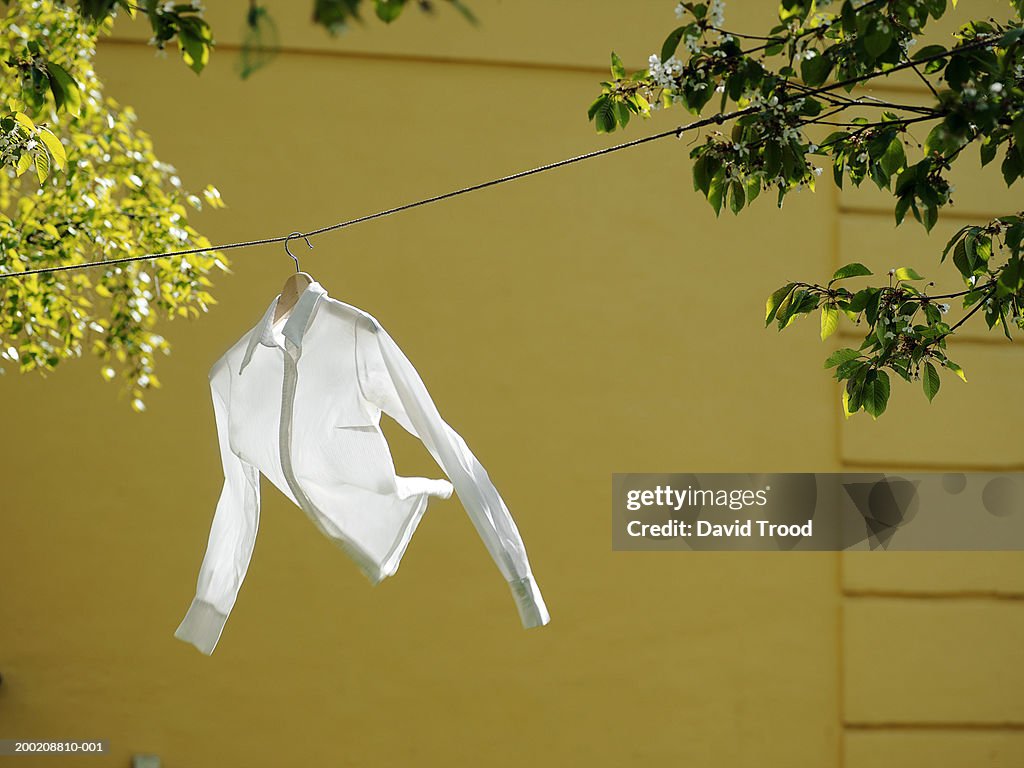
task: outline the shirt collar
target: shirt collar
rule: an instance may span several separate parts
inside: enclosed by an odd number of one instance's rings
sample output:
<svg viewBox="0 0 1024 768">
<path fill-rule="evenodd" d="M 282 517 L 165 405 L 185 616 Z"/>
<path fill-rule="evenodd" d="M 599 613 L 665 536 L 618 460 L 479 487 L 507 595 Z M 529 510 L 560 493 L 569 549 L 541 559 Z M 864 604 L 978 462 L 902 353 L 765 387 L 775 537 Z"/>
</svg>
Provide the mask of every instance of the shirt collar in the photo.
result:
<svg viewBox="0 0 1024 768">
<path fill-rule="evenodd" d="M 297 347 L 301 347 L 301 341 L 320 298 L 326 294 L 326 290 L 314 280 L 301 293 L 284 324 L 282 334 Z M 281 297 L 279 293 L 273 300 L 265 312 L 260 322 L 251 332 L 246 350 L 238 372 L 241 374 L 250 361 L 257 345 L 262 344 L 269 347 L 278 347 L 273 328 L 275 311 Z"/>
</svg>

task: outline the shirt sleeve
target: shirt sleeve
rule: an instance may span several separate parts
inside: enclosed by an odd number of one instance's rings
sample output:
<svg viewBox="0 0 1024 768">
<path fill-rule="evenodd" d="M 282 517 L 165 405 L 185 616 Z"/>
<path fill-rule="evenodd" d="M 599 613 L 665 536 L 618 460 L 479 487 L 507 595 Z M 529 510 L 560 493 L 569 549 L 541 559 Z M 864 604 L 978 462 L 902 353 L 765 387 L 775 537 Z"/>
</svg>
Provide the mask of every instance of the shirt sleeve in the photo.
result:
<svg viewBox="0 0 1024 768">
<path fill-rule="evenodd" d="M 175 637 L 192 644 L 204 654 L 210 655 L 216 646 L 245 576 L 251 558 L 258 526 L 260 503 L 258 470 L 241 459 L 231 450 L 228 432 L 228 406 L 227 397 L 229 370 L 223 363 L 211 370 L 210 381 L 218 438 L 224 473 L 224 483 L 215 511 L 206 551 L 199 573 L 196 594 L 183 620 L 175 632 Z"/>
<path fill-rule="evenodd" d="M 521 536 L 509 511 L 485 470 L 458 433 L 443 420 L 416 370 L 387 332 L 372 318 L 362 315 L 357 326 L 356 339 L 357 374 L 365 397 L 422 442 L 449 479 L 485 546 L 510 587 L 524 627 L 528 628 L 546 625 L 551 618 L 533 574 Z"/>
</svg>

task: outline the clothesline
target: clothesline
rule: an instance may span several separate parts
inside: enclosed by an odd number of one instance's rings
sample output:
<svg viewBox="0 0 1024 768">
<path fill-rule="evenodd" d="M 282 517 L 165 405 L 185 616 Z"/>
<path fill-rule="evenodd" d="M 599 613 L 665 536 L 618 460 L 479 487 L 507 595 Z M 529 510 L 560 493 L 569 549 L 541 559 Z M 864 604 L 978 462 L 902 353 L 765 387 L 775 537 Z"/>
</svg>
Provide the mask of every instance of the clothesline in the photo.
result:
<svg viewBox="0 0 1024 768">
<path fill-rule="evenodd" d="M 107 267 L 132 262 L 185 256 L 193 254 L 228 250 L 267 244 L 282 243 L 295 238 L 308 238 L 454 197 L 643 144 L 672 136 L 679 138 L 685 133 L 713 124 L 717 124 L 764 109 L 759 106 L 743 108 L 697 120 L 673 129 L 543 165 L 353 219 L 326 226 L 306 232 L 218 245 L 152 254 L 38 268 L 30 270 L 0 273 L 0 279 L 54 272 L 69 271 L 103 266 Z M 888 75 L 901 70 L 918 66 L 962 52 L 988 46 L 998 42 L 998 36 L 990 35 L 936 54 L 893 66 L 882 74 Z M 780 104 L 835 90 L 878 77 L 880 73 L 869 73 L 815 88 L 801 89 L 791 95 L 778 99 Z"/>
<path fill-rule="evenodd" d="M 699 126 L 692 124 L 663 132 L 526 170 L 392 208 L 302 233 L 243 241 L 213 246 L 82 263 L 62 265 L 15 272 L 0 273 L 0 279 L 52 272 L 75 270 L 101 266 L 110 266 L 131 262 L 183 256 L 214 251 L 221 251 L 268 244 L 281 243 L 288 240 L 308 238 L 390 215 L 549 170 L 670 136 L 680 136 L 685 131 Z M 731 118 L 727 115 L 713 117 L 698 121 L 701 126 Z"/>
</svg>

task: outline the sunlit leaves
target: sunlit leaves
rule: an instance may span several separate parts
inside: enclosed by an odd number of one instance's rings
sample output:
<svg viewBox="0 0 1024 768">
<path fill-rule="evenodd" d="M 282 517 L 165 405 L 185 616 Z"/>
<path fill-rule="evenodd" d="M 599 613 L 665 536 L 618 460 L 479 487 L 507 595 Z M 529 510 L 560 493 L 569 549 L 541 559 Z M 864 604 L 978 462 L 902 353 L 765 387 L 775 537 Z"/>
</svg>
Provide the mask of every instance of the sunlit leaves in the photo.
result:
<svg viewBox="0 0 1024 768">
<path fill-rule="evenodd" d="M 998 328 L 1011 339 L 1011 327 L 1024 328 L 1024 213 L 995 218 L 986 225 L 969 225 L 961 228 L 947 243 L 939 260 L 950 257 L 961 274 L 965 288 L 960 292 L 933 297 L 927 291 L 926 277 L 906 265 L 888 270 L 888 285 L 852 290 L 838 284 L 844 280 L 872 275 L 862 264 L 854 263 L 838 268 L 825 286 L 789 282 L 770 295 L 766 302 L 766 326 L 774 320 L 781 331 L 799 317 L 820 307 L 822 339 L 830 337 L 841 328 L 844 316 L 852 323 L 851 330 L 862 338 L 859 348 L 844 347 L 830 354 L 824 364 L 842 385 L 843 407 L 847 417 L 862 410 L 877 418 L 886 410 L 891 382 L 886 370 L 909 382 L 919 380 L 929 402 L 939 393 L 943 367 L 966 382 L 964 370 L 946 355 L 947 341 L 961 324 L 977 311 L 992 329 Z M 947 319 L 958 299 L 965 316 L 955 323 Z"/>
<path fill-rule="evenodd" d="M 33 51 L 35 55 L 60 62 L 61 69 L 77 84 L 79 114 L 69 112 L 67 94 L 61 104 L 48 89 L 49 102 L 32 117 L 24 110 L 0 118 L 0 133 L 18 138 L 4 146 L 4 160 L 23 170 L 21 176 L 0 175 L 0 273 L 11 273 L 0 282 L 0 362 L 23 372 L 52 370 L 67 358 L 93 354 L 101 360 L 100 374 L 104 380 L 120 380 L 131 407 L 142 411 L 148 391 L 161 386 L 156 373 L 156 356 L 170 352 L 170 343 L 154 330 L 161 319 L 198 316 L 215 303 L 208 274 L 227 268 L 224 257 L 212 252 L 84 271 L 19 276 L 15 273 L 37 268 L 211 245 L 188 224 L 188 209 L 204 202 L 214 208 L 224 206 L 218 191 L 210 185 L 198 196 L 187 191 L 171 166 L 158 160 L 147 136 L 137 129 L 135 112 L 102 96 L 102 87 L 92 68 L 96 30 L 72 10 L 53 2 L 23 3 L 11 7 L 11 14 L 0 21 L 0 60 Z M 23 93 L 20 79 L 3 80 L 5 103 L 18 102 Z M 28 43 L 46 39 L 48 49 Z"/>
</svg>

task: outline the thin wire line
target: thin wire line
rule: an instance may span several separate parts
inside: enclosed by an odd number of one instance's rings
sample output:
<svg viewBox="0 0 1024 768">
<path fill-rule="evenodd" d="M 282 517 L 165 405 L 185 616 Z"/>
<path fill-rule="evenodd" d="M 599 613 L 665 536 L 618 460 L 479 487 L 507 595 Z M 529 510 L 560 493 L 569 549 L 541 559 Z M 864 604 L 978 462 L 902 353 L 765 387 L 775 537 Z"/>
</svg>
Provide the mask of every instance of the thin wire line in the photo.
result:
<svg viewBox="0 0 1024 768">
<path fill-rule="evenodd" d="M 718 124 L 762 109 L 751 106 L 697 120 L 673 129 L 550 163 L 360 217 L 315 229 L 305 233 L 257 239 L 213 246 L 137 256 L 47 267 L 15 272 L 0 272 L 0 279 L 113 265 L 139 261 L 177 257 L 214 251 L 223 251 L 266 244 L 281 243 L 294 238 L 307 238 L 344 228 L 525 177 L 671 136 L 680 137 L 685 133 L 712 124 Z M 780 99 L 779 104 L 827 92 L 919 65 L 965 51 L 987 46 L 997 41 L 997 36 L 989 36 L 941 53 L 896 65 L 882 73 L 870 73 L 811 89 L 802 89 L 792 95 Z"/>
<path fill-rule="evenodd" d="M 556 168 L 674 135 L 680 135 L 684 132 L 700 126 L 696 123 L 544 165 L 392 208 L 316 229 L 305 233 L 243 241 L 227 244 L 138 256 L 40 268 L 30 270 L 0 273 L 0 279 L 25 276 L 35 274 L 83 269 L 100 266 L 110 266 L 137 261 L 176 257 L 213 251 L 222 251 L 267 244 L 280 243 L 287 240 L 312 237 L 407 210 Z M 696 122 L 703 125 L 732 117 L 720 115 Z"/>
</svg>

